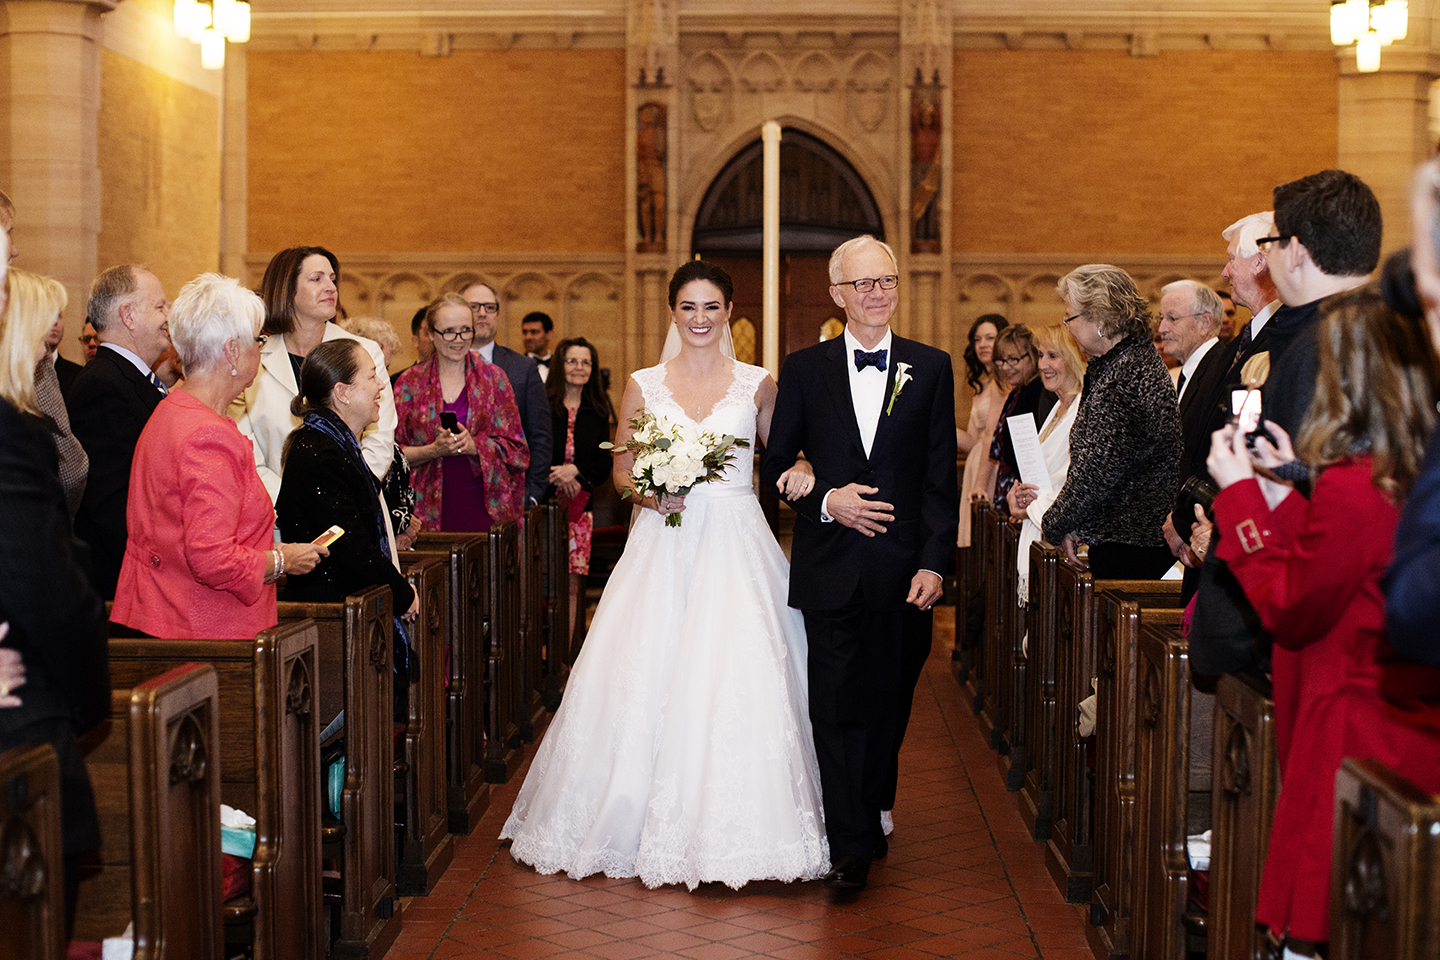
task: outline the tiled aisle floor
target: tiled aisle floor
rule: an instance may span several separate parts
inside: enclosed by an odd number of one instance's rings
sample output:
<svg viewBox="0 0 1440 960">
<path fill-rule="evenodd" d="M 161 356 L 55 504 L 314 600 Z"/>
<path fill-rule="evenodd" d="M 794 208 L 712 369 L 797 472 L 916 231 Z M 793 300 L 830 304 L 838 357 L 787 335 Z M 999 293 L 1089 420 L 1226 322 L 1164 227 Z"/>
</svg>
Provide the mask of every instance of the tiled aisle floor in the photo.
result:
<svg viewBox="0 0 1440 960">
<path fill-rule="evenodd" d="M 942 634 L 938 615 L 935 650 L 917 689 L 913 717 L 902 757 L 901 782 L 890 855 L 872 868 L 867 889 L 843 899 L 817 883 L 753 883 L 738 892 L 712 883 L 691 893 L 682 888 L 647 889 L 639 881 L 538 875 L 514 862 L 496 837 L 524 774 L 497 790 L 481 826 L 469 837 L 459 839 L 453 863 L 430 896 L 406 901 L 403 931 L 386 958 L 493 956 L 525 960 L 544 957 L 596 957 L 615 960 L 674 955 L 700 960 L 764 957 L 805 960 L 858 956 L 888 960 L 945 956 L 1000 960 L 1036 956 L 1051 960 L 1091 960 L 1076 908 L 1064 904 L 1044 867 L 1043 845 L 1032 842 L 999 775 L 994 754 L 986 747 L 949 671 L 949 636 Z"/>
</svg>

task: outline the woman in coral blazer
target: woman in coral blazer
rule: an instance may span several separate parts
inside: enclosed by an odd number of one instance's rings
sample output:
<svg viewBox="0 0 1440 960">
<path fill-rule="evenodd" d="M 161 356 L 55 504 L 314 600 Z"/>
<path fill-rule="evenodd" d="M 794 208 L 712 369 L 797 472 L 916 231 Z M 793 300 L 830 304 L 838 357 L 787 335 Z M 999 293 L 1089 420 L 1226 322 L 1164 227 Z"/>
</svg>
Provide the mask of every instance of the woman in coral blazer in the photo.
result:
<svg viewBox="0 0 1440 960">
<path fill-rule="evenodd" d="M 260 361 L 262 306 L 260 299 L 233 280 L 208 273 L 186 285 L 172 308 L 169 332 L 187 373 L 184 385 L 171 392 L 154 411 L 135 448 L 127 510 L 127 542 L 111 620 L 160 638 L 247 639 L 276 623 L 276 579 L 285 572 L 308 573 L 328 551 L 308 543 L 276 544 L 271 541 L 275 518 L 270 498 L 256 471 L 252 446 L 226 414 L 227 407 L 255 377 Z"/>
</svg>

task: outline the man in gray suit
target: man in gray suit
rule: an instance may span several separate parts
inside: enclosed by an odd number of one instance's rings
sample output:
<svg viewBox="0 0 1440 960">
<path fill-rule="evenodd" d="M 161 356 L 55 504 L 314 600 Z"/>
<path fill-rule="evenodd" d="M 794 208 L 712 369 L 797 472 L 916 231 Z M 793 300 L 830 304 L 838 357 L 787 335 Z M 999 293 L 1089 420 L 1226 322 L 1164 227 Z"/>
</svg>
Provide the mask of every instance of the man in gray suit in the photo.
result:
<svg viewBox="0 0 1440 960">
<path fill-rule="evenodd" d="M 497 294 L 489 285 L 477 282 L 466 287 L 461 294 L 471 308 L 474 333 L 471 349 L 486 361 L 499 367 L 508 377 L 513 388 L 530 454 L 530 461 L 526 476 L 525 493 L 527 507 L 538 502 L 547 488 L 552 452 L 551 417 L 544 384 L 534 360 L 522 354 L 496 343 L 500 305 Z"/>
</svg>

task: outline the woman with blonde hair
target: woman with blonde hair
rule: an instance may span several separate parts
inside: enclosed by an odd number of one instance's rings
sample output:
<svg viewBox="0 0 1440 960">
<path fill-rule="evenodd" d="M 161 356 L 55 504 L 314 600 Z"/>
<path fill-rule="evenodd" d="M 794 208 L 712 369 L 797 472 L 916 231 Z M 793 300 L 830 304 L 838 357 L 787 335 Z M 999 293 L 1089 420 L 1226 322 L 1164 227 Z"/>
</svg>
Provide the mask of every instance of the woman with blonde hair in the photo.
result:
<svg viewBox="0 0 1440 960">
<path fill-rule="evenodd" d="M 1289 950 L 1304 957 L 1328 938 L 1335 773 L 1344 757 L 1376 758 L 1429 793 L 1440 791 L 1440 734 L 1414 724 L 1381 698 L 1388 666 L 1395 656 L 1386 637 L 1382 581 L 1392 560 L 1400 507 L 1419 474 L 1426 440 L 1435 424 L 1435 364 L 1417 324 L 1393 314 L 1372 286 L 1326 299 L 1319 319 L 1317 388 L 1292 452 L 1289 436 L 1273 422 L 1264 423 L 1276 443 L 1255 439 L 1256 458 L 1270 470 L 1257 470 L 1246 447 L 1246 436 L 1230 425 L 1215 433 L 1207 465 L 1221 490 L 1214 502 L 1215 527 L 1223 533 L 1215 552 L 1229 565 L 1273 640 L 1272 672 L 1281 791 L 1262 876 L 1257 920 L 1288 940 Z M 1314 481 L 1309 500 L 1275 478 Z"/>
<path fill-rule="evenodd" d="M 35 373 L 46 352 L 45 339 L 56 317 L 43 277 L 15 269 L 5 279 L 0 315 L 0 503 L 0 622 L 7 669 L 0 682 L 0 753 L 21 745 L 49 744 L 56 752 L 60 773 L 67 933 L 73 915 L 80 855 L 99 846 L 100 834 L 93 793 L 76 737 L 109 715 L 110 689 L 103 604 L 72 552 L 71 524 L 60 480 L 53 423 L 43 415 L 36 397 Z M 8 264 L 9 237 L 0 230 L 0 277 Z M 16 660 L 24 665 L 23 686 L 14 692 Z"/>
<path fill-rule="evenodd" d="M 1030 545 L 1041 538 L 1044 515 L 1065 483 L 1070 463 L 1070 433 L 1074 423 L 1087 365 L 1074 340 L 1061 326 L 1047 326 L 1034 329 L 1033 337 L 1039 356 L 1040 382 L 1057 399 L 1039 431 L 1040 448 L 1044 456 L 1049 480 L 1049 489 L 1043 490 L 1034 484 L 1016 482 L 1006 495 L 1010 516 L 1023 521 L 1018 557 L 1019 570 L 1018 593 L 1022 603 L 1027 600 Z"/>
</svg>

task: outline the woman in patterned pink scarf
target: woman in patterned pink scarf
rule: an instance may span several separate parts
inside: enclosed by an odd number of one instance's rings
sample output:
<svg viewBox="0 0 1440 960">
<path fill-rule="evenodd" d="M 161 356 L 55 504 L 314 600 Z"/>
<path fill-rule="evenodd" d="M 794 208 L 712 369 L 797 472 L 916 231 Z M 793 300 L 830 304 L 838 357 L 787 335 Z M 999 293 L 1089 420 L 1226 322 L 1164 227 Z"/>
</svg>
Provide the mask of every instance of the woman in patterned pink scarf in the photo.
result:
<svg viewBox="0 0 1440 960">
<path fill-rule="evenodd" d="M 398 420 L 396 438 L 412 468 L 411 483 L 417 494 L 416 514 L 427 529 L 455 532 L 484 532 L 493 525 L 520 518 L 522 510 L 525 471 L 530 459 L 513 390 L 504 372 L 468 350 L 474 335 L 470 307 L 459 295 L 449 293 L 432 303 L 427 312 L 426 327 L 436 350 L 429 360 L 409 368 L 396 380 L 395 393 Z M 445 413 L 455 414 L 455 429 L 444 427 Z"/>
</svg>

